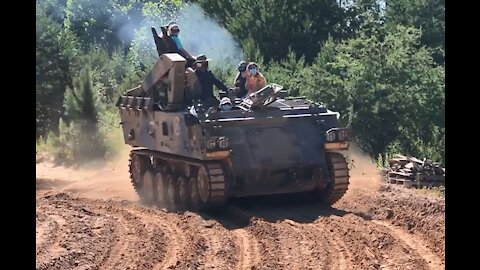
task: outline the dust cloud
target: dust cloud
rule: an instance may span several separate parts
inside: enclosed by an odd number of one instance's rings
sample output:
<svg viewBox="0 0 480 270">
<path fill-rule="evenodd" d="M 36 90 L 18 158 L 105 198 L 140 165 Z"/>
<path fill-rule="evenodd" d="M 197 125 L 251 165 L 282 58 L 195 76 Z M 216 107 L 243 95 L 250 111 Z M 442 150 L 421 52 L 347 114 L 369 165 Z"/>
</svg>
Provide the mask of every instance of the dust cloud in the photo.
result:
<svg viewBox="0 0 480 270">
<path fill-rule="evenodd" d="M 180 10 L 178 15 L 177 22 L 181 28 L 180 37 L 184 47 L 193 55 L 204 54 L 209 58 L 212 59 L 212 64 L 224 66 L 234 66 L 243 59 L 243 53 L 238 43 L 234 40 L 232 35 L 227 30 L 221 26 L 214 20 L 206 16 L 202 8 L 194 4 L 189 4 Z"/>
<path fill-rule="evenodd" d="M 377 167 L 374 160 L 369 156 L 361 151 L 357 145 L 351 144 L 350 148 L 345 154 L 349 163 L 350 169 L 350 188 L 362 188 L 372 190 L 379 190 L 381 185 L 380 176 L 380 171 Z"/>
<path fill-rule="evenodd" d="M 64 191 L 82 197 L 94 199 L 107 199 L 112 198 L 123 199 L 131 201 L 138 201 L 138 197 L 135 192 L 130 182 L 130 178 L 128 168 L 130 146 L 125 145 L 120 151 L 118 157 L 110 161 L 104 162 L 97 165 L 92 164 L 75 168 L 62 166 L 56 166 L 52 163 L 48 162 L 44 162 L 36 164 L 36 175 L 37 189 L 51 189 Z"/>
</svg>

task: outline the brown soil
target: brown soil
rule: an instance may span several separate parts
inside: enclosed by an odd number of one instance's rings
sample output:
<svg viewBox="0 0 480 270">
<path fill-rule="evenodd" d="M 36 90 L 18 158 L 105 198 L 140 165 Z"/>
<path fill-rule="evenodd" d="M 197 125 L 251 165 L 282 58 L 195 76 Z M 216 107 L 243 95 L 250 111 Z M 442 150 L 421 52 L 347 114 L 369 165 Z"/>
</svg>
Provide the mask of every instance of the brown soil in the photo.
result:
<svg viewBox="0 0 480 270">
<path fill-rule="evenodd" d="M 37 164 L 36 227 L 36 269 L 318 269 L 444 269 L 445 257 L 444 213 L 445 203 L 444 199 L 397 187 L 380 184 L 378 171 L 372 163 L 356 150 L 347 155 L 353 160 L 351 186 L 346 195 L 331 208 L 315 203 L 310 203 L 298 197 L 262 198 L 235 201 L 228 205 L 224 212 L 212 214 L 184 213 L 167 213 L 161 209 L 141 205 L 129 182 L 127 161 L 124 157 L 117 163 L 108 164 L 102 168 L 78 169 L 55 167 L 45 162 Z"/>
</svg>

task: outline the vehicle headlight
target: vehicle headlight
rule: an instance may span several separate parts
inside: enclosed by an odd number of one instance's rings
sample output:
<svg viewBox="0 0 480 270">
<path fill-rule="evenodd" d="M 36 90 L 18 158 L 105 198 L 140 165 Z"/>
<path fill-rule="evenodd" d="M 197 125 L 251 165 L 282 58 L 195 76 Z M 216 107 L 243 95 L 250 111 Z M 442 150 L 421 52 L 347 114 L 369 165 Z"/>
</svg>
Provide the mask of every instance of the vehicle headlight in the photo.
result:
<svg viewBox="0 0 480 270">
<path fill-rule="evenodd" d="M 329 130 L 328 132 L 327 130 L 326 138 L 327 142 L 334 142 L 336 139 L 336 131 L 334 130 Z"/>
<path fill-rule="evenodd" d="M 218 140 L 218 145 L 220 149 L 225 149 L 229 147 L 229 142 L 227 137 L 220 137 Z"/>
<path fill-rule="evenodd" d="M 207 150 L 215 150 L 217 147 L 217 138 L 211 138 L 207 141 L 206 148 L 207 146 Z"/>
</svg>

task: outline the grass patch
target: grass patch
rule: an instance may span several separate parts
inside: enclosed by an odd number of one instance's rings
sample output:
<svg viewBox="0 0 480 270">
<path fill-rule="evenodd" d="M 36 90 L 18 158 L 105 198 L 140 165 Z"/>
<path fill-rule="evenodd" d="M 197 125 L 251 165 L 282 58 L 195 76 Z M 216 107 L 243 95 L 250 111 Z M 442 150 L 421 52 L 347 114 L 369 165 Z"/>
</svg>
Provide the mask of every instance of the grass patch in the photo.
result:
<svg viewBox="0 0 480 270">
<path fill-rule="evenodd" d="M 124 143 L 122 130 L 119 121 L 118 112 L 115 110 L 106 110 L 99 113 L 96 132 L 91 134 L 86 134 L 81 131 L 82 123 L 72 122 L 68 124 L 61 120 L 59 126 L 59 133 L 49 132 L 46 138 L 40 138 L 36 143 L 36 156 L 37 162 L 47 159 L 53 159 L 55 163 L 68 165 L 79 164 L 86 162 L 91 162 L 95 160 L 104 161 L 114 160 L 121 152 Z"/>
<path fill-rule="evenodd" d="M 424 187 L 416 189 L 418 192 L 429 195 L 432 195 L 444 198 L 445 196 L 445 187 L 443 186 L 440 186 L 436 187 Z"/>
</svg>

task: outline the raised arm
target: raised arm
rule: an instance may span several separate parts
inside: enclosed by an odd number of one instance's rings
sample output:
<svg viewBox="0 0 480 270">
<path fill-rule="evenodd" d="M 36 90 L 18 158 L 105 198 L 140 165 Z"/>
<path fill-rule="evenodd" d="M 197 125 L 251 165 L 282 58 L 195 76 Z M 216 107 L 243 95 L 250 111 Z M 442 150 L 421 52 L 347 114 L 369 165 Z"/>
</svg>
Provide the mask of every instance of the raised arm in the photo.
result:
<svg viewBox="0 0 480 270">
<path fill-rule="evenodd" d="M 226 91 L 228 90 L 228 87 L 222 82 L 213 75 L 214 74 L 210 72 L 211 76 L 211 79 L 213 83 L 218 89 Z"/>
</svg>

